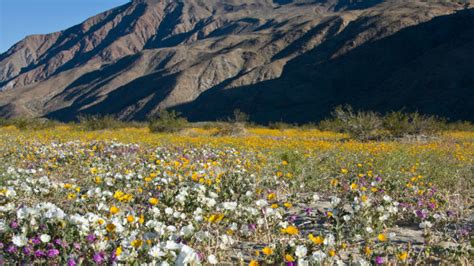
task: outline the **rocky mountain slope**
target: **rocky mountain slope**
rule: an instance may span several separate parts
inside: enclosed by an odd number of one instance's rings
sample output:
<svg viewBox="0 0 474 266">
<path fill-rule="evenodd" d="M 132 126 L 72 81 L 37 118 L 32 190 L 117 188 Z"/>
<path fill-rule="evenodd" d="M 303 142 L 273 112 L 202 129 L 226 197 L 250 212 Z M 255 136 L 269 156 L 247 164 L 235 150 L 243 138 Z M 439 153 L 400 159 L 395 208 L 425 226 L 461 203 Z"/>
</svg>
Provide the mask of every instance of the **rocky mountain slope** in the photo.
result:
<svg viewBox="0 0 474 266">
<path fill-rule="evenodd" d="M 326 115 L 336 104 L 349 103 L 357 107 L 382 111 L 404 108 L 461 119 L 473 120 L 474 56 L 474 11 L 467 9 L 470 1 L 374 0 L 136 0 L 93 17 L 69 29 L 51 34 L 28 36 L 0 56 L 0 116 L 45 116 L 68 121 L 83 113 L 115 114 L 123 119 L 143 119 L 163 108 L 175 108 L 193 120 L 219 119 L 228 116 L 236 107 L 250 114 L 252 119 L 263 122 L 276 121 L 305 122 L 319 119 Z"/>
</svg>

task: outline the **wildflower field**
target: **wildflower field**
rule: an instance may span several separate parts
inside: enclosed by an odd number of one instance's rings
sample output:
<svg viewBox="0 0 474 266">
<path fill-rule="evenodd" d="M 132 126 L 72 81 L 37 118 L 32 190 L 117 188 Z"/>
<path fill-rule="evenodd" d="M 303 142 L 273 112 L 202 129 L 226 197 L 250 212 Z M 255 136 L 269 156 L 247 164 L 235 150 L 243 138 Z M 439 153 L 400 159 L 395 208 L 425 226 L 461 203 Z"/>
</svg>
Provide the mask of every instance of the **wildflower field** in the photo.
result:
<svg viewBox="0 0 474 266">
<path fill-rule="evenodd" d="M 356 142 L 343 134 L 299 129 L 275 130 L 253 127 L 243 136 L 213 136 L 212 129 L 193 128 L 177 134 L 153 134 L 146 128 L 130 128 L 85 132 L 71 125 L 63 125 L 48 129 L 20 131 L 14 127 L 0 127 L 0 264 L 109 265 L 114 264 L 137 265 L 147 264 L 154 265 L 318 265 L 349 264 L 353 265 L 470 264 L 472 258 L 474 132 L 446 132 L 434 138 L 409 140 Z"/>
</svg>

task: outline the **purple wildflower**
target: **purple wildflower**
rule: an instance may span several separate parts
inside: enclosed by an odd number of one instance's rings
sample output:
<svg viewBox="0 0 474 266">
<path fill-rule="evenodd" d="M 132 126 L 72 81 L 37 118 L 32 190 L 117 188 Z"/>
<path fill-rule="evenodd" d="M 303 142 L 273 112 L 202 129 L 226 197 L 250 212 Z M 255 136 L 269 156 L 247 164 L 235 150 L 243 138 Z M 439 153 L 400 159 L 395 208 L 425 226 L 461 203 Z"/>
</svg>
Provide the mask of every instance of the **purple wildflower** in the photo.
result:
<svg viewBox="0 0 474 266">
<path fill-rule="evenodd" d="M 77 242 L 73 243 L 73 245 L 74 249 L 79 250 L 81 249 L 81 245 L 78 243 Z"/>
<path fill-rule="evenodd" d="M 287 219 L 291 222 L 295 222 L 297 220 L 297 216 L 296 215 L 292 215 Z"/>
<path fill-rule="evenodd" d="M 54 239 L 54 243 L 57 245 L 62 246 L 60 247 L 65 247 L 66 245 L 66 243 L 60 239 L 56 239 L 55 241 Z"/>
<path fill-rule="evenodd" d="M 36 245 L 41 243 L 41 241 L 39 237 L 35 237 L 31 239 L 31 243 L 35 244 Z"/>
<path fill-rule="evenodd" d="M 40 250 L 36 250 L 34 254 L 35 254 L 35 257 L 42 257 L 46 256 L 46 253 L 44 251 Z"/>
<path fill-rule="evenodd" d="M 380 256 L 377 256 L 375 260 L 375 263 L 379 265 L 384 264 L 385 262 L 384 258 Z"/>
<path fill-rule="evenodd" d="M 75 260 L 73 259 L 75 258 L 69 258 L 67 261 L 67 266 L 76 266 L 77 264 Z"/>
<path fill-rule="evenodd" d="M 31 247 L 27 246 L 23 248 L 23 254 L 27 256 L 31 255 L 32 254 L 32 250 Z"/>
<path fill-rule="evenodd" d="M 13 245 L 11 245 L 7 248 L 7 252 L 10 253 L 16 253 L 17 252 L 17 248 Z"/>
<path fill-rule="evenodd" d="M 19 225 L 16 221 L 12 221 L 10 224 L 10 226 L 12 229 L 16 229 L 20 226 Z"/>
<path fill-rule="evenodd" d="M 53 258 L 59 255 L 60 251 L 59 253 L 59 250 L 55 249 L 49 249 L 47 252 L 47 256 L 51 258 Z"/>
<path fill-rule="evenodd" d="M 92 243 L 92 241 L 93 243 L 96 239 L 95 235 L 91 234 L 86 237 L 87 241 Z"/>
<path fill-rule="evenodd" d="M 417 210 L 416 213 L 417 217 L 423 219 L 425 219 L 427 216 L 426 212 L 425 212 L 421 210 Z"/>
<path fill-rule="evenodd" d="M 97 252 L 99 253 L 95 253 L 93 257 L 94 262 L 98 263 L 96 264 L 102 264 L 100 263 L 104 262 L 104 253 L 102 252 Z"/>
</svg>

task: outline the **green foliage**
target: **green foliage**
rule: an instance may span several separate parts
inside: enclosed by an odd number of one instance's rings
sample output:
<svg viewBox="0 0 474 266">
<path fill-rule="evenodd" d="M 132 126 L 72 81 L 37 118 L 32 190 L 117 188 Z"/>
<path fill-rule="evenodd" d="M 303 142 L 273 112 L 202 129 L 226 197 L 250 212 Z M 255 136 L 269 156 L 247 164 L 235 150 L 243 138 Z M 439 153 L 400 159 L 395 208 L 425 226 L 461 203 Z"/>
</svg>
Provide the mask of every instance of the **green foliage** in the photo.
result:
<svg viewBox="0 0 474 266">
<path fill-rule="evenodd" d="M 344 132 L 344 129 L 342 121 L 337 119 L 331 118 L 329 119 L 325 119 L 319 122 L 317 126 L 318 129 L 324 131 L 343 132 Z"/>
<path fill-rule="evenodd" d="M 220 122 L 222 123 L 217 123 L 216 126 L 217 131 L 212 135 L 216 136 L 236 136 L 245 134 L 246 132 L 245 124 L 240 122 Z"/>
<path fill-rule="evenodd" d="M 380 132 L 382 129 L 382 120 L 379 114 L 371 111 L 354 111 L 350 105 L 336 107 L 332 114 L 332 115 L 337 122 L 340 125 L 343 132 L 347 133 L 353 138 L 359 140 L 365 141 L 373 139 L 376 139 L 380 137 Z"/>
<path fill-rule="evenodd" d="M 188 121 L 184 118 L 179 116 L 181 115 L 173 110 L 171 111 L 161 110 L 155 118 L 151 118 L 148 126 L 151 132 L 177 132 L 183 129 L 188 125 Z"/>
<path fill-rule="evenodd" d="M 474 131 L 474 124 L 468 121 L 455 121 L 457 122 L 448 123 L 446 126 L 446 130 L 459 131 Z"/>
<path fill-rule="evenodd" d="M 297 127 L 297 125 L 285 123 L 286 122 L 271 122 L 268 124 L 268 128 L 272 129 L 276 129 L 281 130 L 293 128 Z"/>
<path fill-rule="evenodd" d="M 446 121 L 433 116 L 422 115 L 418 113 L 404 113 L 399 111 L 397 112 L 392 112 L 386 115 L 383 120 L 383 125 L 385 129 L 389 131 L 392 137 L 402 137 L 408 135 L 428 135 L 426 136 L 434 135 L 439 132 L 446 128 Z"/>
<path fill-rule="evenodd" d="M 22 130 L 40 130 L 50 128 L 52 128 L 58 125 L 60 123 L 55 121 L 44 118 L 30 118 L 22 117 L 24 118 L 20 118 L 8 119 L 0 118 L 0 126 L 15 126 L 17 129 Z"/>
<path fill-rule="evenodd" d="M 238 123 L 245 123 L 249 122 L 250 118 L 249 115 L 243 112 L 239 109 L 235 109 L 233 113 L 233 119 L 232 117 L 231 122 Z"/>
<path fill-rule="evenodd" d="M 102 116 L 98 115 L 82 115 L 78 117 L 79 123 L 79 128 L 83 130 L 90 131 L 110 129 L 114 129 L 127 127 L 131 126 L 125 122 L 121 121 L 117 119 L 113 116 L 109 115 Z"/>
<path fill-rule="evenodd" d="M 399 138 L 407 136 L 435 136 L 440 132 L 446 130 L 453 130 L 468 131 L 473 129 L 474 127 L 471 123 L 467 122 L 448 123 L 445 119 L 436 116 L 422 115 L 417 112 L 413 113 L 407 113 L 399 111 L 394 111 L 382 116 L 380 114 L 370 111 L 354 111 L 350 105 L 336 107 L 332 114 L 332 118 L 323 120 L 318 125 L 318 129 L 323 130 L 348 133 L 351 138 L 363 141 L 378 139 L 388 139 Z"/>
</svg>

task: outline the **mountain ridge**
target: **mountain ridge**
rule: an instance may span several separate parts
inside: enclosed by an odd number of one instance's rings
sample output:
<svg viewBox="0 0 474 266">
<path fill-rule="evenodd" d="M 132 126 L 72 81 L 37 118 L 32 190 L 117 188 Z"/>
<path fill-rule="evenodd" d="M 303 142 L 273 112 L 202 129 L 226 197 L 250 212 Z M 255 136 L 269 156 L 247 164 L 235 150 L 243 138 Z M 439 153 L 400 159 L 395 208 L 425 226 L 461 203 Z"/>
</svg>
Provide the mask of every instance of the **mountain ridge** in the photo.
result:
<svg viewBox="0 0 474 266">
<path fill-rule="evenodd" d="M 459 26 L 470 26 L 473 20 L 472 11 L 460 11 L 465 7 L 457 2 L 435 1 L 394 1 L 308 0 L 270 1 L 242 0 L 208 1 L 195 0 L 175 1 L 136 0 L 102 13 L 66 30 L 46 35 L 28 36 L 0 56 L 0 115 L 6 117 L 25 116 L 44 116 L 62 120 L 71 120 L 83 113 L 115 114 L 123 120 L 144 119 L 164 108 L 176 108 L 193 120 L 218 119 L 239 107 L 260 121 L 310 121 L 322 118 L 336 104 L 340 103 L 333 94 L 337 91 L 345 92 L 340 99 L 351 99 L 358 91 L 365 90 L 376 80 L 375 76 L 358 73 L 363 78 L 352 84 L 331 65 L 339 58 L 349 55 L 356 49 L 397 34 L 409 27 L 418 27 L 439 17 L 464 15 L 466 21 Z M 428 104 L 412 97 L 403 87 L 411 87 L 415 91 L 412 81 L 404 79 L 402 74 L 396 74 L 391 83 L 402 82 L 397 90 L 406 94 L 405 98 L 387 106 L 397 108 L 408 106 L 412 109 L 436 113 L 428 99 Z M 400 68 L 387 69 L 381 76 L 397 73 L 411 61 L 423 56 L 418 53 L 411 58 L 408 46 L 406 50 L 386 45 L 408 61 L 399 63 Z M 444 89 L 459 92 L 449 94 L 461 99 L 473 83 L 466 77 L 473 73 L 458 65 L 462 72 L 459 78 L 467 85 Z M 308 100 L 314 108 L 297 112 L 285 112 L 284 104 L 274 104 L 288 100 L 287 105 L 304 105 L 301 99 Z M 222 97 L 244 90 L 248 87 L 253 89 L 231 100 L 222 108 L 206 108 L 202 106 L 220 106 Z M 464 111 L 438 113 L 457 119 L 473 120 L 467 105 Z M 385 111 L 391 108 L 383 108 L 365 99 L 367 106 L 363 106 L 364 99 L 354 104 L 359 107 Z M 432 54 L 439 59 L 431 63 L 435 65 L 443 65 L 440 55 L 449 51 L 448 47 Z M 379 94 L 377 102 L 386 102 L 390 94 Z M 440 28 L 450 28 L 453 20 L 446 20 Z M 269 82 L 279 88 L 263 92 Z M 433 91 L 423 84 L 423 94 L 430 95 Z M 352 72 L 357 72 L 357 62 L 348 65 Z M 472 56 L 467 49 L 457 49 L 465 54 L 466 59 Z M 276 115 L 261 115 L 259 108 L 267 113 L 275 112 Z M 332 73 L 334 81 L 327 81 L 327 73 Z M 367 52 L 366 57 L 373 56 L 382 52 Z M 302 112 L 313 113 L 315 115 L 297 115 Z M 410 35 L 406 42 L 419 37 Z M 364 57 L 354 56 L 362 63 Z M 435 85 L 438 95 L 443 91 Z M 282 109 L 272 110 L 272 104 Z M 468 46 L 472 39 L 465 37 Z M 341 87 L 354 87 L 353 91 Z M 446 80 L 439 80 L 443 85 Z"/>
</svg>

